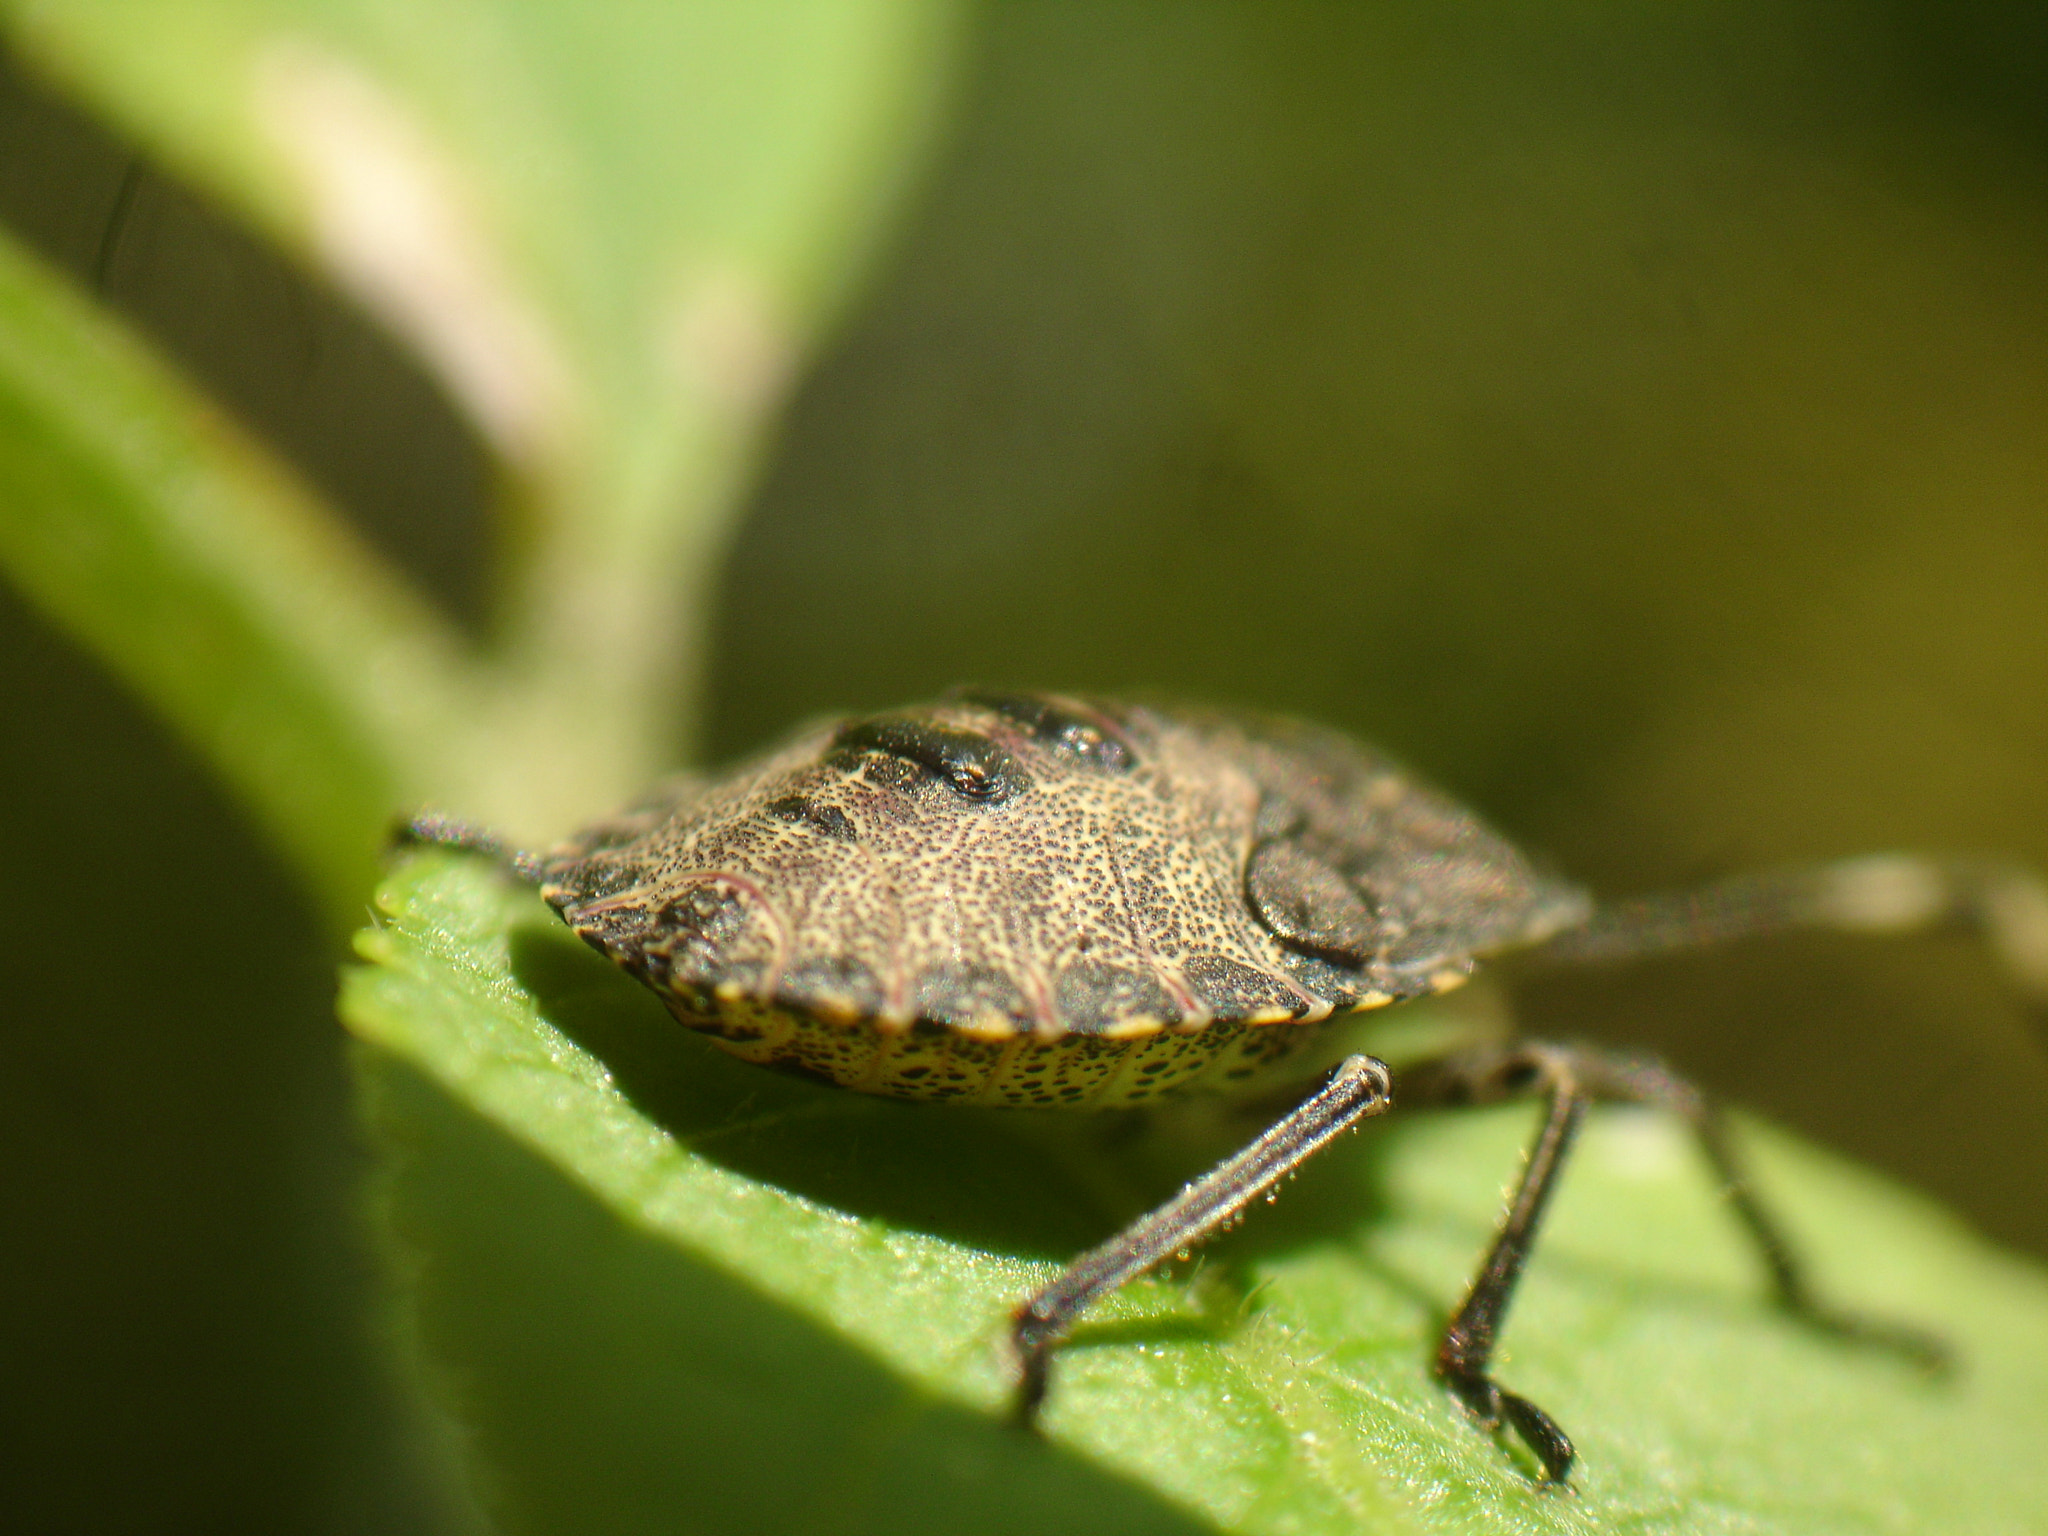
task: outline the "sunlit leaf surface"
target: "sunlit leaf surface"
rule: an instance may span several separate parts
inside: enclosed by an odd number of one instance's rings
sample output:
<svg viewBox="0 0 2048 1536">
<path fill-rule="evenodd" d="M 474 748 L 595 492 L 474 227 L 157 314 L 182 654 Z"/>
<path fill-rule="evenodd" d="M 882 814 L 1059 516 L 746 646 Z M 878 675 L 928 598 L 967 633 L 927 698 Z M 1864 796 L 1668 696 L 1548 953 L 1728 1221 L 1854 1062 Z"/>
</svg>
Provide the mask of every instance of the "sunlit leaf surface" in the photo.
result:
<svg viewBox="0 0 2048 1536">
<path fill-rule="evenodd" d="M 1218 1128 L 1181 1133 L 875 1101 L 758 1072 L 693 1039 L 484 860 L 435 851 L 410 858 L 386 885 L 344 995 L 387 1159 L 382 1201 L 439 1390 L 467 1431 L 487 1494 L 513 1529 L 1047 1530 L 2012 1532 L 2048 1520 L 2048 1475 L 2037 1446 L 2048 1398 L 2048 1276 L 1990 1249 L 1922 1202 L 1775 1134 L 1751 1130 L 1763 1179 L 1843 1301 L 1942 1330 L 1964 1362 L 1954 1379 L 1930 1380 L 1898 1358 L 1816 1337 L 1763 1303 L 1755 1271 L 1689 1147 L 1657 1119 L 1617 1111 L 1594 1122 L 1511 1325 L 1503 1377 L 1558 1413 L 1584 1454 L 1571 1493 L 1534 1486 L 1525 1463 L 1464 1419 L 1426 1375 L 1428 1344 L 1482 1245 L 1530 1122 L 1527 1110 L 1384 1124 L 1333 1153 L 1186 1272 L 1139 1283 L 1101 1307 L 1059 1362 L 1043 1444 L 1005 1427 L 999 1338 L 1007 1309 L 1035 1282 L 1198 1167 Z"/>
</svg>

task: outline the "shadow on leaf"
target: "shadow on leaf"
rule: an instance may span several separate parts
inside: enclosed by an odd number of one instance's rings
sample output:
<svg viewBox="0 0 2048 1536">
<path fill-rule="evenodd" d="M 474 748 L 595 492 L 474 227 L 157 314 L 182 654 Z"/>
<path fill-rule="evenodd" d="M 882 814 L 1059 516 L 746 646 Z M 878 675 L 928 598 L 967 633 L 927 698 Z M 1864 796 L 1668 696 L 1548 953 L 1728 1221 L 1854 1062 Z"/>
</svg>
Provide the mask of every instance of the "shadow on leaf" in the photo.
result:
<svg viewBox="0 0 2048 1536">
<path fill-rule="evenodd" d="M 1015 1258 L 1065 1260 L 1149 1209 L 1264 1127 L 1223 1107 L 1197 1105 L 1190 1112 L 1079 1114 L 915 1103 L 853 1093 L 744 1063 L 673 1021 L 646 991 L 551 920 L 537 917 L 510 932 L 511 970 L 551 1024 L 608 1066 L 616 1089 L 641 1113 L 693 1151 L 740 1175 L 857 1216 Z M 1301 1185 L 1318 1196 L 1278 1202 L 1295 1220 L 1258 1207 L 1246 1232 L 1219 1239 L 1209 1251 L 1221 1258 L 1327 1239 L 1359 1221 L 1358 1180 L 1345 1180 L 1348 1196 L 1333 1201 L 1309 1172 Z"/>
<path fill-rule="evenodd" d="M 692 1532 L 972 1530 L 982 1532 L 1192 1532 L 1206 1528 L 1115 1476 L 990 1418 L 921 1393 L 865 1353 L 683 1250 L 622 1220 L 589 1191 L 392 1054 L 366 1046 L 357 1057 L 375 1125 L 394 1152 L 379 1181 L 379 1198 L 413 1281 L 414 1318 L 436 1359 L 464 1362 L 437 1384 L 494 1475 L 484 1499 L 521 1530 L 669 1532 L 683 1513 Z"/>
</svg>

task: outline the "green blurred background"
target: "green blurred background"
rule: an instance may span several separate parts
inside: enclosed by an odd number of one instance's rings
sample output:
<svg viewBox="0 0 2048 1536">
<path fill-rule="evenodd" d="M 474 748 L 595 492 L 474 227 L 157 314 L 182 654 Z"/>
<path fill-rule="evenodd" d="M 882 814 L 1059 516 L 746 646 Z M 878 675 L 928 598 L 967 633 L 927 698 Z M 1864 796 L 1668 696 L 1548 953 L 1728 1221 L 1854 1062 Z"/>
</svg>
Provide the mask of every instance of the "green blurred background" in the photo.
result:
<svg viewBox="0 0 2048 1536">
<path fill-rule="evenodd" d="M 1371 736 L 1603 890 L 1667 885 L 1750 865 L 1897 846 L 2010 850 L 2048 867 L 2048 10 L 2020 3 L 1571 6 L 1004 3 L 979 11 L 943 144 L 868 289 L 801 390 L 725 570 L 713 624 L 710 755 L 740 752 L 808 712 L 889 705 L 964 679 L 1179 693 L 1298 710 Z M 0 596 L 0 733 L 6 1184 L 0 1243 L 0 1501 L 29 1530 L 438 1530 L 449 1522 L 381 1340 L 326 938 L 282 872 L 199 765 L 64 640 Z M 450 605 L 479 623 L 492 469 L 425 376 L 368 321 L 13 67 L 0 78 L 0 220 L 130 319 Z M 1540 1029 L 1653 1044 L 1723 1093 L 1931 1191 L 2007 1243 L 2048 1254 L 2048 1056 L 1966 942 L 1798 941 L 1527 990 L 1522 1015 Z"/>
</svg>

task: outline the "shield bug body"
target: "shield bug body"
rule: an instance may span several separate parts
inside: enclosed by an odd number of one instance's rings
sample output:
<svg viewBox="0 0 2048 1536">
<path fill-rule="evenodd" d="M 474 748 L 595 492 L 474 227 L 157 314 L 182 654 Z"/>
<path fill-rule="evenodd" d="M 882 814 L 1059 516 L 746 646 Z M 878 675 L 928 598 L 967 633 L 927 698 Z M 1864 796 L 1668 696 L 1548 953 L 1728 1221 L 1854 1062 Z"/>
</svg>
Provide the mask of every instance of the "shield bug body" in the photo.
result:
<svg viewBox="0 0 2048 1536">
<path fill-rule="evenodd" d="M 654 990 L 680 1021 L 742 1058 L 871 1094 L 983 1104 L 1104 1109 L 1195 1091 L 1240 1089 L 1305 1051 L 1339 1018 L 1455 987 L 1484 959 L 1519 950 L 1556 962 L 1620 959 L 1801 925 L 1892 931 L 1957 920 L 1981 927 L 2030 990 L 2048 996 L 2048 895 L 2035 879 L 1999 865 L 1887 856 L 1756 877 L 1684 895 L 1603 906 L 1533 863 L 1478 819 L 1347 737 L 1298 722 L 1038 695 L 963 691 L 933 705 L 812 729 L 719 779 L 683 781 L 548 853 L 511 859 L 579 935 Z M 1483 1422 L 1518 1433 L 1555 1481 L 1572 1465 L 1573 1445 L 1551 1417 L 1492 1378 L 1493 1347 L 1551 1191 L 1588 1104 L 1609 1098 L 1664 1106 L 1694 1127 L 1766 1258 L 1781 1301 L 1820 1325 L 1923 1349 L 1912 1336 L 1832 1314 L 1808 1293 L 1779 1230 L 1748 1192 L 1713 1110 L 1694 1089 L 1654 1063 L 1550 1043 L 1482 1044 L 1401 1072 L 1403 1105 L 1546 1099 L 1549 1109 L 1492 1246 L 1439 1343 L 1436 1373 Z M 1028 1419 L 1044 1395 L 1051 1356 L 1082 1310 L 1109 1290 L 1215 1232 L 1340 1132 L 1391 1107 L 1397 1084 L 1383 1062 L 1354 1054 L 1242 1151 L 1097 1248 L 1017 1309 L 1011 1327 L 1020 1414 Z M 422 817 L 416 837 L 495 847 L 460 825 Z"/>
</svg>

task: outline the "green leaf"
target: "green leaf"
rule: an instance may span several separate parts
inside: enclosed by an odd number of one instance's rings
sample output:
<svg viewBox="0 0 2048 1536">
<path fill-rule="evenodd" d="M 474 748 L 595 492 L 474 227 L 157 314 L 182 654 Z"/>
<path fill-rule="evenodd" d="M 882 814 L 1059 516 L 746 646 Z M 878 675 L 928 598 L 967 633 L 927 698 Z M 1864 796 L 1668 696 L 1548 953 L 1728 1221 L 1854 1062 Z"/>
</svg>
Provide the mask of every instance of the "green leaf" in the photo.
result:
<svg viewBox="0 0 2048 1536">
<path fill-rule="evenodd" d="M 32 599 L 93 648 L 224 774 L 344 925 L 356 920 L 394 809 L 429 786 L 464 668 L 447 629 L 394 582 L 376 557 L 110 321 L 0 236 L 0 563 Z"/>
<path fill-rule="evenodd" d="M 458 0 L 419 6 L 372 0 L 133 0 L 55 7 L 16 0 L 7 6 L 19 44 L 198 182 L 322 264 L 418 350 L 499 451 L 510 473 L 509 658 L 519 685 L 503 712 L 495 757 L 521 765 L 521 783 L 464 805 L 474 815 L 531 822 L 619 799 L 669 763 L 676 700 L 697 684 L 710 579 L 764 435 L 804 356 L 865 263 L 934 120 L 951 37 L 952 0 L 793 0 L 645 5 L 624 0 Z"/>
<path fill-rule="evenodd" d="M 1886 1352 L 1817 1336 L 1766 1305 L 1755 1265 L 1690 1147 L 1664 1122 L 1631 1111 L 1599 1115 L 1585 1137 L 1509 1329 L 1503 1377 L 1559 1415 L 1584 1456 L 1572 1493 L 1533 1485 L 1524 1462 L 1465 1419 L 1426 1374 L 1432 1336 L 1477 1259 L 1531 1123 L 1527 1109 L 1388 1122 L 1332 1152 L 1186 1272 L 1141 1281 L 1099 1307 L 1057 1363 L 1042 1443 L 1004 1426 L 1003 1321 L 1022 1294 L 1213 1156 L 1222 1126 L 1158 1131 L 872 1100 L 759 1072 L 693 1038 L 484 860 L 437 849 L 411 858 L 388 880 L 343 997 L 387 1157 L 382 1189 L 414 1322 L 499 1517 L 513 1530 L 845 1530 L 1279 1531 L 2012 1532 L 2048 1522 L 2048 1472 L 2036 1444 L 2048 1401 L 2048 1275 L 1985 1245 L 1923 1202 L 1780 1135 L 1749 1127 L 1762 1185 L 1805 1242 L 1822 1283 L 1845 1304 L 1940 1329 L 1964 1361 L 1955 1378 L 1933 1381 Z"/>
</svg>

